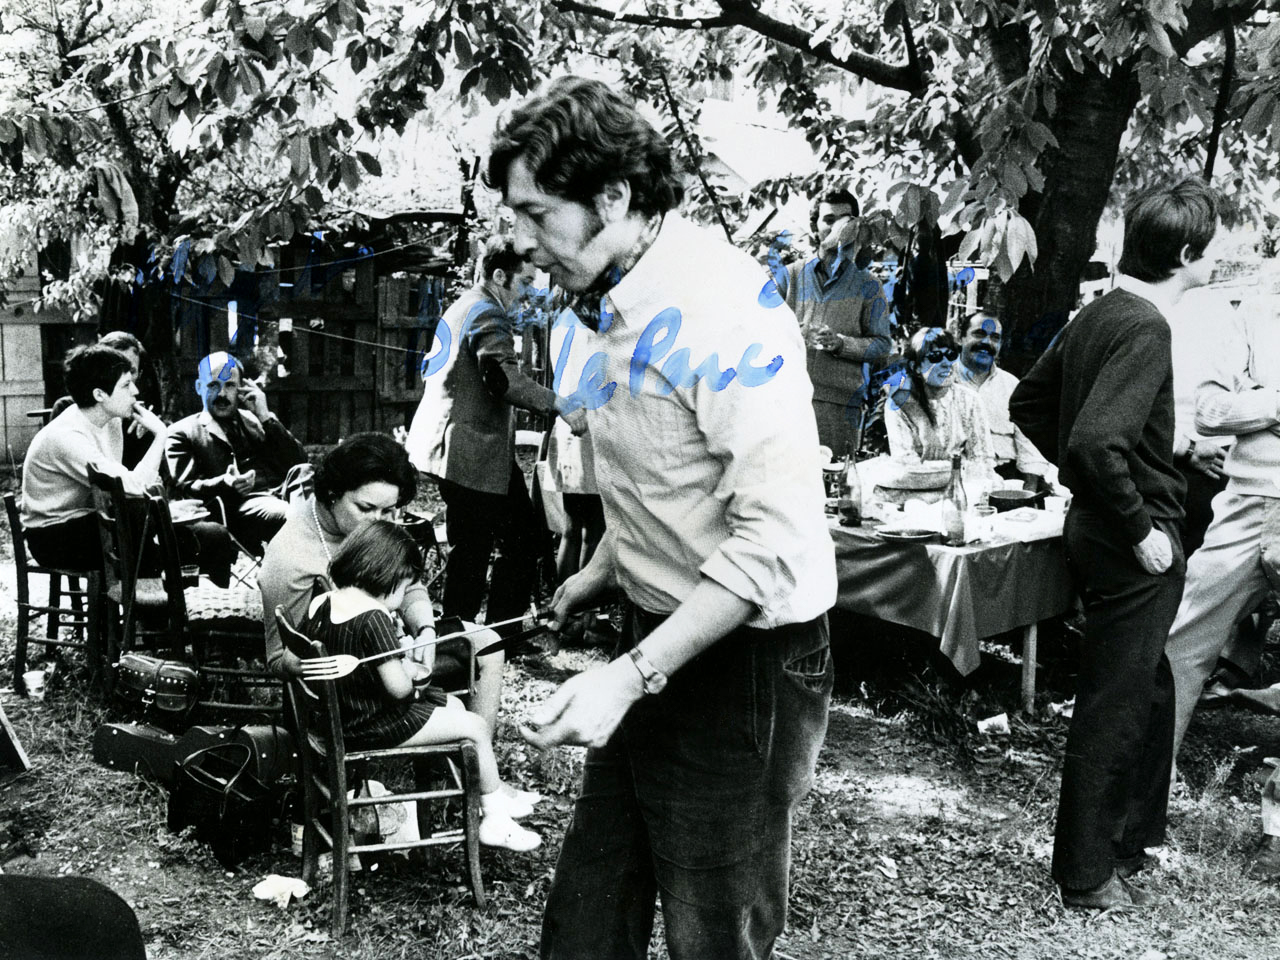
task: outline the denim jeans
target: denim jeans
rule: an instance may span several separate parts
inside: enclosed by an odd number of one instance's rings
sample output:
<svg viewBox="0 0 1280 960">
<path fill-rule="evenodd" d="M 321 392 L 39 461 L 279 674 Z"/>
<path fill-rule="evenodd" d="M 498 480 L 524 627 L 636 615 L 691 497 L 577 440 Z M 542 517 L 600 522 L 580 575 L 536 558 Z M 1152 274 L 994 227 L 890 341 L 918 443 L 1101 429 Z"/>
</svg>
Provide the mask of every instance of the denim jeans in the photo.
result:
<svg viewBox="0 0 1280 960">
<path fill-rule="evenodd" d="M 657 897 L 661 903 L 671 960 L 768 958 L 785 921 L 788 888 L 791 818 L 794 804 L 808 792 L 825 732 L 833 675 L 825 615 L 813 621 L 766 630 L 738 628 L 676 672 L 663 692 L 636 703 L 606 746 L 588 751 L 582 787 L 560 856 L 544 916 L 540 955 L 547 960 L 643 960 L 647 954 Z M 630 606 L 619 648 L 626 651 L 664 619 Z"/>
</svg>

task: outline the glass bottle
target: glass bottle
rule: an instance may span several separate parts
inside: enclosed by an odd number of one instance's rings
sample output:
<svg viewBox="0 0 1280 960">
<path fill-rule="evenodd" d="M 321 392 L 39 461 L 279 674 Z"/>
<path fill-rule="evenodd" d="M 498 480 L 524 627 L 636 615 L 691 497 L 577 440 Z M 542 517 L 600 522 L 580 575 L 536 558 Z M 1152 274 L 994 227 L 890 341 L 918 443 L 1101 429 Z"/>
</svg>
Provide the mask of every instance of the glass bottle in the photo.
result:
<svg viewBox="0 0 1280 960">
<path fill-rule="evenodd" d="M 837 509 L 842 526 L 861 527 L 862 515 L 861 482 L 857 471 L 856 456 L 852 450 L 852 444 L 846 446 L 845 464 L 841 477 Z"/>
<path fill-rule="evenodd" d="M 943 501 L 943 518 L 946 541 L 949 545 L 960 546 L 965 542 L 965 516 L 968 506 L 961 473 L 961 454 L 953 454 L 951 476 L 946 488 Z"/>
</svg>

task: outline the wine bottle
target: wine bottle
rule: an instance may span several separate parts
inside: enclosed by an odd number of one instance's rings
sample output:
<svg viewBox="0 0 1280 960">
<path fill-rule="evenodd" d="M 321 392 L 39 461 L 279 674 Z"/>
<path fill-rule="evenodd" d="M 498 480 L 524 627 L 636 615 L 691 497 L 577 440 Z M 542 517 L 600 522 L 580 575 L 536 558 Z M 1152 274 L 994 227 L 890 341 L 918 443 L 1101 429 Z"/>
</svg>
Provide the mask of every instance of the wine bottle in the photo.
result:
<svg viewBox="0 0 1280 960">
<path fill-rule="evenodd" d="M 967 511 L 967 499 L 962 482 L 960 454 L 953 454 L 952 459 L 952 472 L 944 494 L 943 509 L 944 530 L 947 544 L 957 546 L 963 545 L 965 541 L 965 515 Z"/>
<path fill-rule="evenodd" d="M 841 526 L 860 526 L 862 521 L 861 483 L 857 470 L 856 456 L 853 452 L 851 443 L 846 449 L 845 463 L 841 478 L 838 502 L 838 511 Z"/>
</svg>

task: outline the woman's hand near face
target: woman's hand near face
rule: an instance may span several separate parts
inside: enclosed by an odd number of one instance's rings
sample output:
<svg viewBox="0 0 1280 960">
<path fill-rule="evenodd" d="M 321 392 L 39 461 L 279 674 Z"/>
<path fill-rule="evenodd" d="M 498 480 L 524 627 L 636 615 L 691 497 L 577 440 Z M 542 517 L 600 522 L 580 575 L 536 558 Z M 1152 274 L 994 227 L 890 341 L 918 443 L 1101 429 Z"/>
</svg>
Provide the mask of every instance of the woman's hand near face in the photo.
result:
<svg viewBox="0 0 1280 960">
<path fill-rule="evenodd" d="M 141 428 L 157 436 L 163 436 L 167 430 L 167 426 L 161 418 L 151 410 L 139 402 L 135 401 L 132 415 L 130 419 L 130 425 L 136 424 Z"/>
</svg>

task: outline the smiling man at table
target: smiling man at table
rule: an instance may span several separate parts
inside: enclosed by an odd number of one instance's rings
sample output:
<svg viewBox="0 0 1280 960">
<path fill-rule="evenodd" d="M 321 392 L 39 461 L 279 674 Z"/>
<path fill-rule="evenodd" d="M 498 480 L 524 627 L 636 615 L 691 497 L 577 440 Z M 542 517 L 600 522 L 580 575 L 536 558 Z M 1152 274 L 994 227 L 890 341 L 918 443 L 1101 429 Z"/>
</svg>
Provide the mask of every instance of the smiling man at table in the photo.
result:
<svg viewBox="0 0 1280 960">
<path fill-rule="evenodd" d="M 1164 841 L 1173 723 L 1173 679 L 1163 647 L 1182 595 L 1185 567 L 1180 538 L 1184 481 L 1173 463 L 1174 435 L 1173 380 L 1168 312 L 1186 289 L 1207 283 L 1215 262 L 1209 247 L 1219 227 L 1216 198 L 1204 183 L 1193 179 L 1138 194 L 1127 203 L 1118 288 L 1079 311 L 1011 395 L 1010 416 L 1039 450 L 1055 453 L 1063 481 L 1075 493 L 1064 529 L 1069 561 L 1083 597 L 1086 623 L 1080 658 L 1075 707 L 1066 749 L 1055 835 L 1053 874 L 1067 906 L 1097 909 L 1129 908 L 1150 898 L 1128 880 L 1144 865 L 1145 849 Z"/>
<path fill-rule="evenodd" d="M 809 788 L 825 728 L 832 678 L 826 612 L 835 599 L 834 550 L 825 520 L 811 389 L 798 327 L 786 306 L 760 305 L 758 267 L 750 258 L 675 213 L 683 191 L 668 144 L 629 102 L 600 82 L 568 76 L 517 108 L 496 136 L 486 175 L 515 213 L 515 245 L 579 301 L 578 316 L 599 332 L 592 340 L 603 383 L 618 384 L 608 400 L 587 410 L 608 531 L 587 567 L 564 582 L 553 600 L 557 625 L 616 580 L 628 600 L 619 656 L 604 667 L 571 678 L 533 713 L 522 733 L 537 746 L 589 744 L 583 782 L 544 913 L 541 956 L 555 960 L 645 958 L 659 895 L 672 957 L 767 958 L 785 921 L 792 809 Z M 672 365 L 634 361 L 643 331 L 662 315 L 683 318 L 679 337 L 689 357 L 741 356 L 756 343 L 775 366 L 769 380 L 667 378 Z"/>
</svg>

